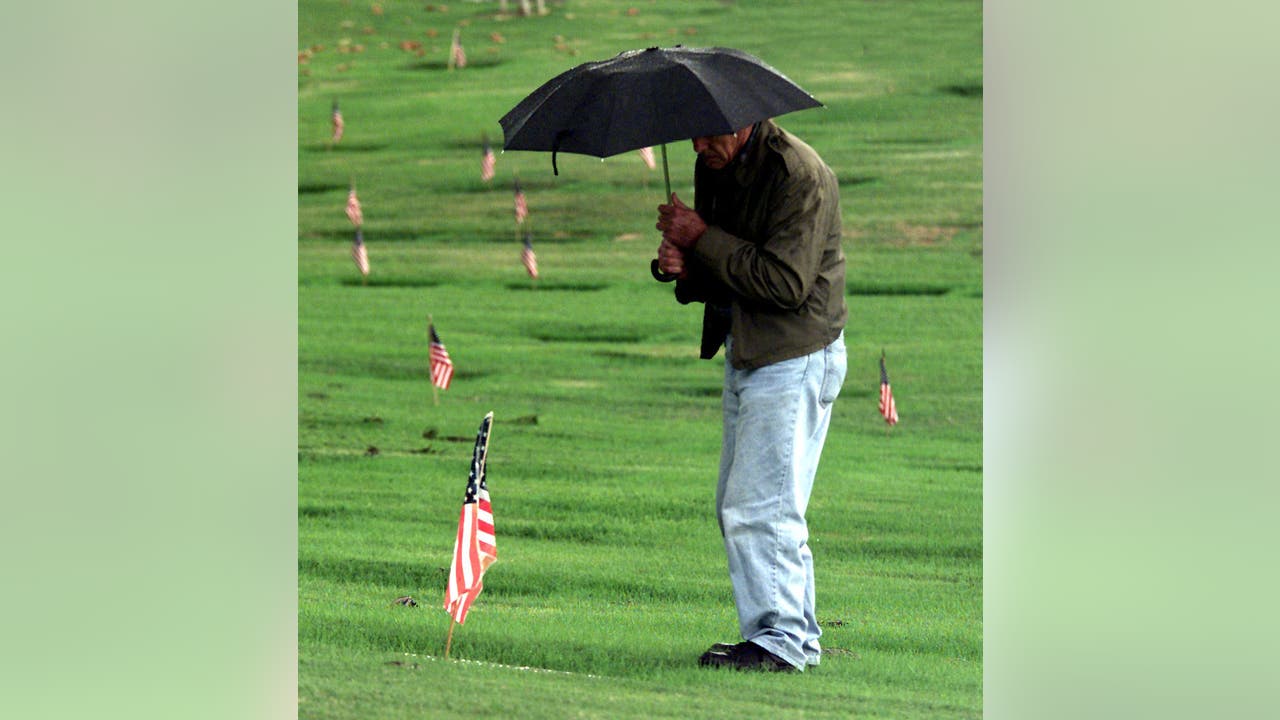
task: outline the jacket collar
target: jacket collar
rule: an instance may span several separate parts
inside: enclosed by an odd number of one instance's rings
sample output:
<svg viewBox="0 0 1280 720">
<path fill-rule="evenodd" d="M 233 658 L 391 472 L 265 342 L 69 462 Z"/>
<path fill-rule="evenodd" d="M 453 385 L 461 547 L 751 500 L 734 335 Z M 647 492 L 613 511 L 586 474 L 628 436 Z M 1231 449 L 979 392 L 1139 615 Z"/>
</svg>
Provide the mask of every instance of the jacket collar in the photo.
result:
<svg viewBox="0 0 1280 720">
<path fill-rule="evenodd" d="M 733 179 L 742 187 L 750 185 L 754 180 L 763 164 L 767 141 L 779 130 L 772 120 L 766 119 L 755 124 L 750 136 L 735 158 L 726 169 L 731 171 Z"/>
</svg>

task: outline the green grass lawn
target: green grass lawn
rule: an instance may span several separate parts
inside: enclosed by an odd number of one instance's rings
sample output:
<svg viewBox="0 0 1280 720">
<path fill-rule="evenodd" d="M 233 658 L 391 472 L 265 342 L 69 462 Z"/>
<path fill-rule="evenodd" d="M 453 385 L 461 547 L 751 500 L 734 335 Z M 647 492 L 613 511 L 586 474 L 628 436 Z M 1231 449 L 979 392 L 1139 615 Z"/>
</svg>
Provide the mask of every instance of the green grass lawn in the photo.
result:
<svg viewBox="0 0 1280 720">
<path fill-rule="evenodd" d="M 510 717 L 976 717 L 982 710 L 982 16 L 977 2 L 550 2 L 547 17 L 498 17 L 498 2 L 382 3 L 305 0 L 299 4 L 298 470 L 299 716 L 307 718 Z M 702 671 L 695 659 L 712 642 L 737 640 L 735 615 L 713 508 L 719 437 L 721 360 L 697 361 L 701 309 L 681 306 L 648 274 L 663 179 L 631 153 L 605 160 L 562 154 L 557 178 L 545 153 L 502 153 L 491 186 L 478 178 L 482 137 L 501 145 L 500 116 L 540 83 L 573 65 L 637 47 L 675 44 L 742 47 L 781 70 L 828 105 L 779 120 L 819 150 L 840 178 L 848 259 L 849 374 L 835 413 L 809 512 L 825 653 L 823 665 L 796 677 Z M 488 465 L 500 554 L 466 623 L 455 631 L 451 661 L 441 660 L 450 620 L 440 607 L 475 430 L 490 409 L 496 414 Z M 532 284 L 521 265 L 512 209 L 512 180 L 525 186 L 542 279 Z M 453 385 L 434 405 L 426 368 L 429 315 L 457 365 Z M 353 229 L 343 211 L 350 181 L 360 192 L 372 272 L 363 281 L 349 256 Z M 890 433 L 876 411 L 880 350 L 885 350 L 902 421 Z M 673 188 L 691 202 L 693 151 L 683 142 L 669 146 Z M 449 37 L 460 26 L 469 67 L 446 70 Z M 342 105 L 346 135 L 331 148 L 329 112 L 335 98 Z M 392 604 L 406 594 L 420 601 L 416 609 Z"/>
</svg>

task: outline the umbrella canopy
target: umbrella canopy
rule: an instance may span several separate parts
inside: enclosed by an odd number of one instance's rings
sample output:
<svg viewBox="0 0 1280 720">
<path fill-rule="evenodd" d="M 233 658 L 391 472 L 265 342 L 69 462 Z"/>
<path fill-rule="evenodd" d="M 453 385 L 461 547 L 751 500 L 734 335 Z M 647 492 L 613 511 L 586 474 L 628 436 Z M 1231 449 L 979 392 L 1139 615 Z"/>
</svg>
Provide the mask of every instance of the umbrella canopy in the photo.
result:
<svg viewBox="0 0 1280 720">
<path fill-rule="evenodd" d="M 528 150 L 578 153 L 602 158 L 633 150 L 702 136 L 732 133 L 754 122 L 822 104 L 785 76 L 752 55 L 731 48 L 693 48 L 677 47 L 626 51 L 609 60 L 584 63 L 544 83 L 499 120 L 504 132 L 504 150 Z"/>
</svg>

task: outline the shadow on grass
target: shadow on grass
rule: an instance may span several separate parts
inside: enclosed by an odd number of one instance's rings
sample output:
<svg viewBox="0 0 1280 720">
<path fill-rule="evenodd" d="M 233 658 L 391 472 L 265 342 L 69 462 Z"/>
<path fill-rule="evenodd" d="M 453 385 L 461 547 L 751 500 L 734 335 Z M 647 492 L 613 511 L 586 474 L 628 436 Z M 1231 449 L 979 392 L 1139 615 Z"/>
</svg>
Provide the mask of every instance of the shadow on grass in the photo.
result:
<svg viewBox="0 0 1280 720">
<path fill-rule="evenodd" d="M 366 225 L 363 229 L 365 243 L 394 243 L 424 240 L 424 234 L 419 231 L 403 229 L 376 229 L 372 230 Z M 349 225 L 340 229 L 315 230 L 304 233 L 298 237 L 308 240 L 343 240 L 351 242 L 355 234 L 355 228 Z M 511 237 L 505 238 L 510 243 Z"/>
<path fill-rule="evenodd" d="M 477 70 L 483 70 L 499 66 L 508 62 L 505 58 L 497 57 L 478 57 L 474 59 L 468 57 L 466 66 L 462 68 L 454 68 L 453 73 L 465 73 Z M 440 71 L 449 72 L 448 59 L 433 59 L 412 62 L 405 65 L 403 69 L 414 72 L 423 71 L 435 72 Z"/>
<path fill-rule="evenodd" d="M 925 283 L 888 283 L 882 284 L 851 282 L 846 287 L 847 294 L 855 296 L 940 296 L 951 292 L 951 286 Z"/>
<path fill-rule="evenodd" d="M 539 540 L 568 541 L 575 543 L 594 543 L 604 541 L 608 534 L 608 529 L 597 523 L 577 523 L 549 522 L 542 520 L 524 522 L 512 520 L 508 520 L 503 523 L 502 535 L 506 536 L 527 538 Z"/>
<path fill-rule="evenodd" d="M 360 153 L 372 152 L 385 149 L 390 146 L 385 143 L 358 143 L 352 142 L 332 144 L 326 142 L 312 143 L 300 146 L 308 152 Z"/>
<path fill-rule="evenodd" d="M 344 278 L 339 283 L 345 286 L 377 288 L 428 288 L 442 285 L 443 281 L 433 278 L 388 278 L 372 276 L 364 279 Z"/>
<path fill-rule="evenodd" d="M 950 85 L 939 88 L 940 91 L 946 94 L 968 98 L 983 98 L 983 86 L 980 82 L 975 84 L 962 84 Z"/>
<path fill-rule="evenodd" d="M 506 283 L 505 287 L 509 290 L 522 291 L 558 291 L 581 292 L 593 292 L 606 289 L 611 286 L 606 283 L 572 282 L 561 281 L 540 281 Z"/>
<path fill-rule="evenodd" d="M 298 185 L 298 191 L 299 195 L 312 194 L 322 194 L 330 192 L 344 191 L 348 190 L 348 186 L 344 184 L 334 183 L 306 183 Z"/>
<path fill-rule="evenodd" d="M 590 355 L 621 363 L 639 365 L 672 366 L 686 366 L 692 357 L 663 357 L 640 353 L 634 353 L 612 350 L 591 351 Z"/>
<path fill-rule="evenodd" d="M 566 325 L 534 328 L 529 330 L 528 336 L 544 342 L 619 343 L 640 343 L 646 338 L 645 334 L 620 328 L 608 327 L 570 326 Z"/>
<path fill-rule="evenodd" d="M 424 339 L 421 359 L 416 358 L 404 360 L 373 358 L 351 359 L 326 358 L 321 360 L 305 359 L 299 362 L 299 372 L 322 373 L 357 377 L 366 379 L 371 378 L 390 380 L 421 380 L 425 382 L 428 377 L 428 367 L 427 354 Z M 491 373 L 485 371 L 458 369 L 453 376 L 455 381 L 463 381 L 486 377 Z M 358 419 L 351 419 L 351 425 L 356 426 L 363 422 Z M 429 395 L 429 389 L 422 390 Z"/>
<path fill-rule="evenodd" d="M 694 387 L 686 387 L 678 388 L 675 392 L 688 397 L 718 398 L 722 396 L 723 388 L 718 385 L 714 386 Z"/>
<path fill-rule="evenodd" d="M 866 142 L 871 145 L 935 145 L 947 142 L 946 138 L 936 137 L 901 137 L 897 138 L 889 137 L 884 138 L 870 138 Z"/>
<path fill-rule="evenodd" d="M 447 579 L 447 568 L 434 568 L 419 562 L 403 562 L 347 558 L 300 558 L 298 566 L 299 575 L 320 578 L 344 584 L 355 583 L 367 583 L 398 588 L 414 588 L 442 586 L 440 577 Z M 328 512 L 320 507 L 310 512 Z"/>
<path fill-rule="evenodd" d="M 885 557 L 900 558 L 920 561 L 946 559 L 951 560 L 982 560 L 983 550 L 981 542 L 969 544 L 959 543 L 948 544 L 940 543 L 918 543 L 883 541 L 869 541 L 861 545 L 861 553 L 868 557 L 887 558 Z"/>
<path fill-rule="evenodd" d="M 914 463 L 916 466 L 934 470 L 938 470 L 965 473 L 971 473 L 982 474 L 983 470 L 983 463 L 973 463 L 932 461 L 928 462 Z"/>
<path fill-rule="evenodd" d="M 503 193 L 509 202 L 513 197 L 514 184 L 510 177 L 504 178 L 499 177 L 487 183 L 479 179 L 478 172 L 474 180 L 468 179 L 462 182 L 453 182 L 443 181 L 435 186 L 439 192 L 458 193 Z M 522 176 L 520 180 L 521 188 L 527 193 L 544 190 L 562 189 L 566 183 L 560 182 L 548 172 L 546 175 L 551 179 L 544 179 L 542 173 L 527 178 Z M 441 147 L 462 152 L 470 152 L 475 154 L 478 167 L 483 142 L 478 138 L 474 140 L 458 139 L 443 143 Z M 501 155 L 497 161 L 501 167 L 502 159 Z M 499 147 L 495 143 L 494 148 L 496 153 Z M 547 153 L 548 162 L 551 156 Z"/>
<path fill-rule="evenodd" d="M 844 175 L 838 176 L 838 184 L 843 187 L 848 186 L 856 186 L 876 182 L 878 178 L 870 176 Z"/>
</svg>

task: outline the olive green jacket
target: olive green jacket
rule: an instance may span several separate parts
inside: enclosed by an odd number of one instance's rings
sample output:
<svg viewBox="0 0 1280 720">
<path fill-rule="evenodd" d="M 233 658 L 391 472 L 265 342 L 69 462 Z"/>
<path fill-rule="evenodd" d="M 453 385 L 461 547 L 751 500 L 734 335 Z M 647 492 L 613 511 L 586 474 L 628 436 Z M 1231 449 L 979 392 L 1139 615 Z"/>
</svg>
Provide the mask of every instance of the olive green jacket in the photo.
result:
<svg viewBox="0 0 1280 720">
<path fill-rule="evenodd" d="M 733 333 L 731 364 L 738 369 L 752 369 L 814 352 L 835 340 L 846 325 L 845 260 L 841 244 L 841 219 L 837 178 L 813 149 L 769 120 L 760 122 L 735 159 L 722 170 L 711 170 L 699 159 L 695 167 L 695 208 L 709 228 L 686 254 L 687 277 L 676 282 L 675 295 L 680 303 L 705 302 L 701 358 L 712 358 L 724 343 L 726 331 Z"/>
</svg>

